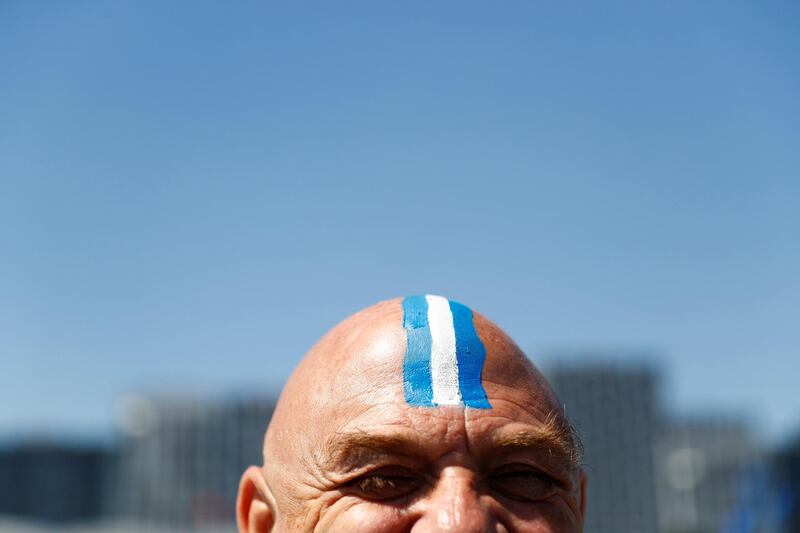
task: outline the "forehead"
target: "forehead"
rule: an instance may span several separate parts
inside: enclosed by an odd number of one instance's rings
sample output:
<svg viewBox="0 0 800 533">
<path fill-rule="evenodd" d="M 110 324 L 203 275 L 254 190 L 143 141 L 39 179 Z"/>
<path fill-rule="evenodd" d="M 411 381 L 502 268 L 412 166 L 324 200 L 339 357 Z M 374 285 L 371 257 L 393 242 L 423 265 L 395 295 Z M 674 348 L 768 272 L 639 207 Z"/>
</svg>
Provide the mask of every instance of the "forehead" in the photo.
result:
<svg viewBox="0 0 800 533">
<path fill-rule="evenodd" d="M 418 296 L 388 302 L 354 315 L 329 334 L 314 351 L 322 351 L 326 364 L 315 366 L 326 369 L 317 379 L 318 387 L 325 400 L 318 403 L 323 418 L 342 424 L 360 422 L 417 425 L 433 425 L 443 420 L 474 420 L 477 426 L 493 421 L 514 420 L 543 421 L 557 405 L 546 383 L 515 344 L 496 326 L 468 308 L 440 297 Z"/>
</svg>

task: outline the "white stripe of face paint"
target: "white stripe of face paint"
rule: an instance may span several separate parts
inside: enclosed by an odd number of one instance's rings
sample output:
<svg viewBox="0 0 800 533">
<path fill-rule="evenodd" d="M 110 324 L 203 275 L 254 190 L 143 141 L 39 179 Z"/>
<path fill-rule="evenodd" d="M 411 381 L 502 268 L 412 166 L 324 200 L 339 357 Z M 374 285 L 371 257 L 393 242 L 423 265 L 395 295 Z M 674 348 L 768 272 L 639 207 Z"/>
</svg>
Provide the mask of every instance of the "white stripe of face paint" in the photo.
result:
<svg viewBox="0 0 800 533">
<path fill-rule="evenodd" d="M 433 402 L 438 405 L 460 405 L 462 400 L 458 384 L 458 369 L 457 365 L 455 333 L 453 325 L 453 316 L 447 299 L 439 296 L 426 295 L 428 306 L 428 321 L 432 339 L 431 356 L 431 370 Z"/>
</svg>

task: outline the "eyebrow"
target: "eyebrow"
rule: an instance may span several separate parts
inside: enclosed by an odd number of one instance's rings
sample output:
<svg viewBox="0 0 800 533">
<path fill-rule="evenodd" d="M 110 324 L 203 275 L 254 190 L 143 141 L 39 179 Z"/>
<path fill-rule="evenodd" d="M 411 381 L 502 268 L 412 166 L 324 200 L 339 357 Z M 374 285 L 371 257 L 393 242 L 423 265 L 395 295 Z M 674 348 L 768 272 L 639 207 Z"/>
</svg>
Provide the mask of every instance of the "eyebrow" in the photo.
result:
<svg viewBox="0 0 800 533">
<path fill-rule="evenodd" d="M 322 449 L 322 464 L 340 467 L 355 463 L 366 457 L 373 457 L 383 455 L 399 455 L 412 456 L 419 451 L 418 446 L 413 440 L 401 435 L 388 435 L 372 434 L 365 431 L 358 431 L 350 433 L 336 433 L 327 439 Z"/>
<path fill-rule="evenodd" d="M 491 444 L 492 452 L 509 454 L 517 452 L 535 451 L 540 454 L 545 453 L 547 457 L 557 462 L 564 463 L 573 469 L 579 468 L 582 460 L 583 448 L 579 438 L 572 426 L 565 422 L 560 422 L 549 417 L 543 426 L 516 431 L 512 433 L 503 434 L 493 439 Z"/>
</svg>

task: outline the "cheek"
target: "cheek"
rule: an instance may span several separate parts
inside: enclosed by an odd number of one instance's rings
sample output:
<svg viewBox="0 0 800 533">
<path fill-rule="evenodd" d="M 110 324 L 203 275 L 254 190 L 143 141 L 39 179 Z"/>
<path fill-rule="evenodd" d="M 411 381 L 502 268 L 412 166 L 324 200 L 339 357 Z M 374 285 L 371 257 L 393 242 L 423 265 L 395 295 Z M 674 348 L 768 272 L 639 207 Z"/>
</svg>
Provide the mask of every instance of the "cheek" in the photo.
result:
<svg viewBox="0 0 800 533">
<path fill-rule="evenodd" d="M 387 533 L 407 531 L 413 521 L 410 517 L 408 511 L 403 508 L 361 501 L 352 503 L 340 501 L 326 512 L 319 524 L 319 529 L 326 532 L 347 533 Z"/>
<path fill-rule="evenodd" d="M 577 533 L 582 531 L 582 525 L 579 517 L 563 499 L 555 498 L 533 504 L 526 504 L 519 502 L 505 502 L 499 505 L 498 516 L 510 531 L 545 533 Z"/>
<path fill-rule="evenodd" d="M 324 513 L 315 530 L 339 533 L 400 533 L 409 531 L 418 520 L 426 521 L 426 513 L 413 507 L 409 508 L 360 501 L 356 502 L 339 501 Z M 562 501 L 545 501 L 535 504 L 504 504 L 488 497 L 483 503 L 499 523 L 497 531 L 513 531 L 521 533 L 578 533 L 582 531 L 580 521 Z M 430 508 L 428 512 L 436 512 Z"/>
</svg>

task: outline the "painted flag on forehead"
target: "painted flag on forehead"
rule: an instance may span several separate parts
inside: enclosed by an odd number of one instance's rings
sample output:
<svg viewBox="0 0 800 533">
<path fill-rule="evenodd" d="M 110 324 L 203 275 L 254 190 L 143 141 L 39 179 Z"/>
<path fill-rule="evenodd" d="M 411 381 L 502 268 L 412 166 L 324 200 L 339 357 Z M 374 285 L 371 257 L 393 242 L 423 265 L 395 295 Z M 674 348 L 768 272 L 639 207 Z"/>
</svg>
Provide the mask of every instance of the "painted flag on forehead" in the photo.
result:
<svg viewBox="0 0 800 533">
<path fill-rule="evenodd" d="M 474 326 L 472 310 L 462 304 L 434 295 L 407 296 L 403 301 L 403 325 L 407 335 L 407 346 L 403 370 L 404 391 L 406 402 L 414 406 L 462 405 L 467 407 L 485 409 L 491 408 L 481 380 L 481 376 L 486 352 Z"/>
</svg>

